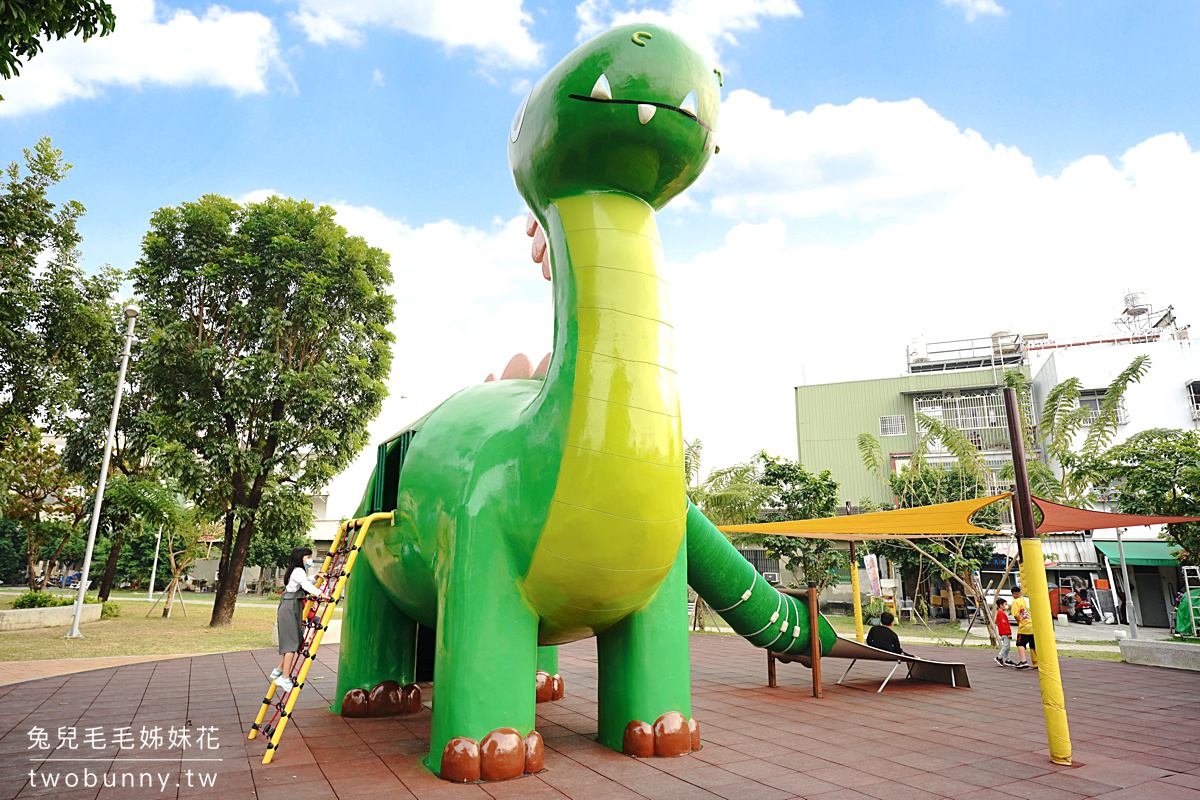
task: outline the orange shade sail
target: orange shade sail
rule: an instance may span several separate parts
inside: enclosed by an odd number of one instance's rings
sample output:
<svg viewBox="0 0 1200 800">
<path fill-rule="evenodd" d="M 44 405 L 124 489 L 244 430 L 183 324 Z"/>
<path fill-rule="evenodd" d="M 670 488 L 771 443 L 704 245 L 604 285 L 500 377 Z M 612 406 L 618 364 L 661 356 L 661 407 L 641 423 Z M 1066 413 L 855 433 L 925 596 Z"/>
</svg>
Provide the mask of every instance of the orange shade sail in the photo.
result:
<svg viewBox="0 0 1200 800">
<path fill-rule="evenodd" d="M 1033 496 L 1032 501 L 1042 513 L 1043 519 L 1037 528 L 1037 533 L 1072 532 L 1099 529 L 1200 521 L 1200 517 L 1175 517 L 1123 514 L 1080 509 L 1058 504 Z"/>
</svg>

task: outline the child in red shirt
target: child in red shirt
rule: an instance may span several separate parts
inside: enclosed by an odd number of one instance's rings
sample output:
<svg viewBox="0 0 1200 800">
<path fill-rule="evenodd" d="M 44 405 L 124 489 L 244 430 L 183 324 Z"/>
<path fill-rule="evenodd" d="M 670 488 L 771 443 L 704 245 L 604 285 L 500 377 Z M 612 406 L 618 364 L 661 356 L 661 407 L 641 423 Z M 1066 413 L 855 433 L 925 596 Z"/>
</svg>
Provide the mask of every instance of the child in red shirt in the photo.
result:
<svg viewBox="0 0 1200 800">
<path fill-rule="evenodd" d="M 1013 662 L 1009 658 L 1012 632 L 1007 611 L 1008 602 L 1002 598 L 997 598 L 996 603 L 997 608 L 996 617 L 996 623 L 1001 642 L 1000 651 L 994 660 L 1001 666 L 1012 666 Z"/>
</svg>

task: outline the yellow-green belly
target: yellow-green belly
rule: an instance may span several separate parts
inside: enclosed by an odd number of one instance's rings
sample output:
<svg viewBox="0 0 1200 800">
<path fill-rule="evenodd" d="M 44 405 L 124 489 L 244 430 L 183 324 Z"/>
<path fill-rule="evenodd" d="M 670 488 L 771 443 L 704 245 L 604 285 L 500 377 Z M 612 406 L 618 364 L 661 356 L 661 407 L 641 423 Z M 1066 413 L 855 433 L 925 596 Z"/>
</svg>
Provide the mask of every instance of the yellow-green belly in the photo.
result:
<svg viewBox="0 0 1200 800">
<path fill-rule="evenodd" d="M 662 251 L 652 210 L 640 200 L 617 194 L 594 194 L 561 200 L 556 204 L 563 222 L 577 297 L 578 355 L 568 439 L 550 512 L 524 584 L 543 621 L 539 638 L 542 644 L 565 642 L 592 635 L 638 609 L 652 597 L 674 562 L 685 532 L 686 504 L 681 430 L 672 359 L 672 331 L 665 283 L 661 279 Z"/>
</svg>

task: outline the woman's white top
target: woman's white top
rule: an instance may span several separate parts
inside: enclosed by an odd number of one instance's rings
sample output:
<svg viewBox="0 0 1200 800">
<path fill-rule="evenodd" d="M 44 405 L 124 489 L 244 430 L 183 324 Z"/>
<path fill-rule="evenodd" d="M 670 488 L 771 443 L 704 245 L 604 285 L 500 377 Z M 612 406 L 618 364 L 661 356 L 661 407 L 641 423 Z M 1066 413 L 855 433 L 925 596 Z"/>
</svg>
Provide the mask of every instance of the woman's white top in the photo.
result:
<svg viewBox="0 0 1200 800">
<path fill-rule="evenodd" d="M 323 592 L 312 583 L 305 569 L 301 567 L 297 567 L 292 570 L 285 588 L 286 592 L 294 592 L 303 587 L 310 594 L 315 595 L 319 595 Z"/>
</svg>

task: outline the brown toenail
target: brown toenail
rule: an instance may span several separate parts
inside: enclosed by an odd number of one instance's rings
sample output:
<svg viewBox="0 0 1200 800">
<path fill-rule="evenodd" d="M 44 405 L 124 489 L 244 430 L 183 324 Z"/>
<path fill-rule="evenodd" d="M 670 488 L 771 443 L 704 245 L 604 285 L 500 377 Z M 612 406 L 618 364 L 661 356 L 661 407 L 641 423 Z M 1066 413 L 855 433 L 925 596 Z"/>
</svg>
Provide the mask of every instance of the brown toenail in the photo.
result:
<svg viewBox="0 0 1200 800">
<path fill-rule="evenodd" d="M 561 676 L 556 673 L 552 678 L 552 695 L 551 699 L 555 701 L 562 699 L 565 694 L 565 684 Z"/>
<path fill-rule="evenodd" d="M 525 759 L 525 748 L 519 732 L 511 728 L 500 728 L 488 734 L 480 744 L 481 779 L 487 781 L 504 780 L 520 776 L 524 773 Z"/>
<path fill-rule="evenodd" d="M 691 751 L 699 751 L 702 747 L 698 723 L 694 718 L 690 718 L 688 722 L 691 744 Z"/>
<path fill-rule="evenodd" d="M 421 690 L 417 684 L 408 684 L 401 689 L 402 697 L 403 713 L 408 714 L 418 713 L 422 708 L 422 703 Z"/>
<path fill-rule="evenodd" d="M 668 712 L 658 718 L 653 728 L 654 740 L 654 756 L 667 757 L 682 755 L 691 751 L 691 737 L 687 720 L 678 712 Z"/>
<path fill-rule="evenodd" d="M 369 704 L 367 692 L 360 688 L 355 688 L 347 692 L 343 699 L 341 710 L 341 715 L 345 717 L 356 718 L 369 716 Z"/>
<path fill-rule="evenodd" d="M 444 780 L 460 783 L 466 783 L 479 781 L 481 776 L 481 763 L 479 746 L 474 740 L 468 737 L 455 737 L 447 742 L 442 755 L 440 777 Z"/>
<path fill-rule="evenodd" d="M 531 731 L 529 735 L 525 737 L 524 742 L 525 759 L 524 770 L 525 774 L 536 774 L 544 769 L 544 745 L 541 735 L 536 731 Z"/>
<path fill-rule="evenodd" d="M 622 752 L 627 755 L 640 758 L 649 758 L 655 754 L 654 741 L 654 729 L 647 723 L 634 720 L 627 725 L 623 735 Z"/>
<path fill-rule="evenodd" d="M 536 689 L 535 700 L 537 703 L 550 702 L 553 698 L 553 688 L 551 676 L 546 672 L 540 670 L 536 672 Z"/>
<path fill-rule="evenodd" d="M 403 712 L 403 700 L 399 684 L 392 680 L 386 680 L 376 685 L 368 694 L 369 716 L 375 717 L 396 715 Z"/>
</svg>

